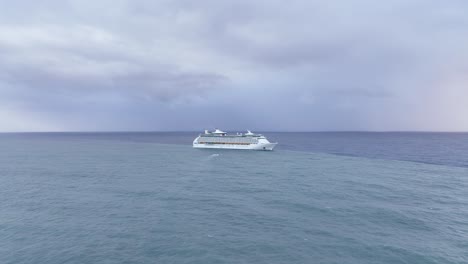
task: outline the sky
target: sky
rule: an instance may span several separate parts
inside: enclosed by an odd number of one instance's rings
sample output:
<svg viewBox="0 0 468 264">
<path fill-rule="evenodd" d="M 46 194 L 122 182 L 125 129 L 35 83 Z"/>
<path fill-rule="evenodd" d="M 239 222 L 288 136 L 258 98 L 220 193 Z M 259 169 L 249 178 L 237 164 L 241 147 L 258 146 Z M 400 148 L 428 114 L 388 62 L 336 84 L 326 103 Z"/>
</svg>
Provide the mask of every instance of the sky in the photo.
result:
<svg viewBox="0 0 468 264">
<path fill-rule="evenodd" d="M 0 131 L 200 131 L 217 127 L 227 130 L 288 131 L 468 131 L 468 14 L 468 0 L 332 0 L 328 1 L 302 0 L 279 1 L 275 0 L 163 0 L 74 0 L 12 1 L 0 0 Z"/>
</svg>

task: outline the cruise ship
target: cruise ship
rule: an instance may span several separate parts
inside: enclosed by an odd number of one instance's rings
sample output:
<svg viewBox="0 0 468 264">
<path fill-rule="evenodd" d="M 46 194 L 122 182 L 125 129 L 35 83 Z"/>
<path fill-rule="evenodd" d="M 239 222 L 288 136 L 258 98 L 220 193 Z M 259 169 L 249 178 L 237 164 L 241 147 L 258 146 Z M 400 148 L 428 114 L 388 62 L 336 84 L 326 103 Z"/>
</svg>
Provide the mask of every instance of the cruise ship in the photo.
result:
<svg viewBox="0 0 468 264">
<path fill-rule="evenodd" d="M 271 151 L 278 144 L 269 142 L 266 137 L 260 134 L 256 134 L 249 131 L 246 133 L 229 134 L 218 129 L 214 129 L 216 131 L 210 132 L 206 129 L 204 134 L 200 134 L 193 142 L 193 147 L 196 148 L 223 149 L 229 149 L 252 150 L 260 150 Z"/>
</svg>

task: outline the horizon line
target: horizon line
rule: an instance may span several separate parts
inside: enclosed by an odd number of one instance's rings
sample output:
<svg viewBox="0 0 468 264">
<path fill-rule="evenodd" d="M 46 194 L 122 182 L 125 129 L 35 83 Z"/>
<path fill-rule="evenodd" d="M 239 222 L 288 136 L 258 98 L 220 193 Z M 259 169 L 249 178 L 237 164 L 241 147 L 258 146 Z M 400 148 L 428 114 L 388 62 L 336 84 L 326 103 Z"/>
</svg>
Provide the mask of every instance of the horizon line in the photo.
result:
<svg viewBox="0 0 468 264">
<path fill-rule="evenodd" d="M 276 133 L 468 133 L 468 131 L 461 131 L 425 130 L 282 130 L 255 130 L 259 132 Z M 204 131 L 192 130 L 127 130 L 100 130 L 92 131 L 94 130 L 73 131 L 68 131 L 0 131 L 0 134 L 16 134 L 39 133 L 171 133 L 190 132 L 194 132 L 201 133 Z M 233 131 L 244 131 L 242 130 L 230 130 Z"/>
</svg>

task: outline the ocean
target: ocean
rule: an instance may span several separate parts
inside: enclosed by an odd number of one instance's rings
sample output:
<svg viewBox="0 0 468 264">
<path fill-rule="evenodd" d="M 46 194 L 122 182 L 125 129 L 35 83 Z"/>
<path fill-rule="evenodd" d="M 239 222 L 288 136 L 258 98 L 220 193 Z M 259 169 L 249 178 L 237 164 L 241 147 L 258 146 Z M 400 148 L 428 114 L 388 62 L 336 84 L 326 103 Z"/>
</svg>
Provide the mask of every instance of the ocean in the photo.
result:
<svg viewBox="0 0 468 264">
<path fill-rule="evenodd" d="M 274 152 L 194 149 L 191 145 L 198 132 L 148 133 L 0 133 L 0 264 L 109 263 L 262 263 L 468 263 L 468 133 L 377 133 L 355 132 L 291 133 L 263 132 L 269 139 L 280 143 Z"/>
</svg>

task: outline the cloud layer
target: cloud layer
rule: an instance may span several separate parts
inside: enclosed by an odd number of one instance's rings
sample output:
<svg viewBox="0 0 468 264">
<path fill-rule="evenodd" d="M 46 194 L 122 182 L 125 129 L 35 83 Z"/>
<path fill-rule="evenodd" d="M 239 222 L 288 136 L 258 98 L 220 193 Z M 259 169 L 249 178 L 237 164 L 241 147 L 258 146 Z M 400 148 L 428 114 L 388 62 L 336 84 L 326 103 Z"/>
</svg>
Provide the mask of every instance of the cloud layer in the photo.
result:
<svg viewBox="0 0 468 264">
<path fill-rule="evenodd" d="M 21 1 L 3 3 L 0 15 L 0 131 L 141 130 L 199 130 L 216 126 L 228 129 L 289 130 L 468 130 L 468 18 L 468 3 L 461 1 L 388 1 L 384 3 L 367 0 L 337 1 L 254 1 L 153 1 L 145 0 L 123 1 L 43 1 L 36 3 Z"/>
</svg>

